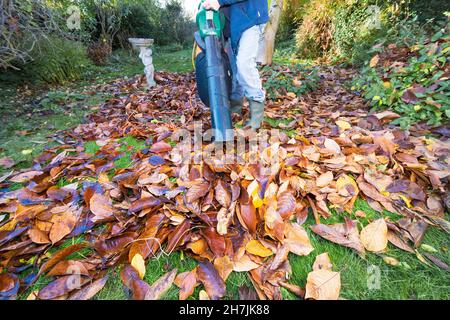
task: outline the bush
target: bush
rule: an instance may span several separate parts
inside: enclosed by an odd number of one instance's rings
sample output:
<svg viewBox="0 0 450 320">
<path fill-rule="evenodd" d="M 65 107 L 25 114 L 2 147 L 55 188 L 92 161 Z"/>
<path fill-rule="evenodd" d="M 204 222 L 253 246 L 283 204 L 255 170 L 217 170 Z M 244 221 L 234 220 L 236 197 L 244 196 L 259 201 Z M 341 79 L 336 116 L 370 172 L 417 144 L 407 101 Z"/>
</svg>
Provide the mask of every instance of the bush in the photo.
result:
<svg viewBox="0 0 450 320">
<path fill-rule="evenodd" d="M 87 54 L 89 58 L 95 65 L 99 66 L 103 66 L 107 64 L 109 55 L 111 54 L 111 49 L 109 44 L 105 42 L 96 42 L 98 43 L 94 43 L 90 44 L 87 50 Z"/>
<path fill-rule="evenodd" d="M 33 60 L 25 69 L 26 74 L 32 79 L 38 79 L 50 84 L 61 84 L 70 81 L 78 80 L 82 78 L 85 68 L 91 64 L 86 54 L 86 48 L 79 42 L 58 38 L 41 39 L 38 48 L 32 52 Z"/>
<path fill-rule="evenodd" d="M 317 88 L 319 81 L 319 79 L 316 68 L 299 64 L 284 66 L 265 66 L 262 71 L 262 76 L 264 80 L 264 88 L 267 92 L 267 96 L 270 100 L 274 100 L 282 98 L 288 95 L 294 95 L 298 97 Z"/>
<path fill-rule="evenodd" d="M 402 116 L 394 121 L 393 124 L 399 124 L 403 127 L 407 127 L 416 122 L 425 122 L 432 127 L 450 121 L 450 93 L 448 72 L 450 53 L 450 22 L 446 27 L 442 29 L 432 37 L 408 47 L 391 44 L 370 60 L 362 70 L 360 77 L 355 80 L 353 89 L 362 91 L 363 96 L 370 101 L 374 109 L 391 109 Z"/>
<path fill-rule="evenodd" d="M 332 34 L 331 30 L 332 24 L 332 17 L 334 13 L 334 6 L 341 0 L 332 0 L 328 1 L 316 0 L 311 0 L 305 8 L 304 18 L 298 28 L 296 35 L 296 41 L 299 53 L 306 58 L 310 58 L 319 57 L 330 50 L 332 41 Z"/>
<path fill-rule="evenodd" d="M 282 22 L 282 31 L 284 27 L 296 26 L 296 41 L 299 54 L 306 58 L 314 58 L 325 57 L 339 61 L 343 60 L 359 66 L 368 58 L 367 52 L 380 38 L 384 38 L 388 41 L 398 35 L 400 29 L 407 23 L 411 31 L 423 29 L 424 22 L 428 19 L 433 18 L 435 22 L 444 18 L 443 12 L 450 9 L 450 2 L 443 0 L 431 0 L 427 2 L 416 0 L 405 0 L 401 1 L 395 0 L 311 0 L 307 1 L 291 0 L 286 2 L 291 13 L 287 14 Z M 290 31 L 283 31 L 288 35 Z"/>
</svg>

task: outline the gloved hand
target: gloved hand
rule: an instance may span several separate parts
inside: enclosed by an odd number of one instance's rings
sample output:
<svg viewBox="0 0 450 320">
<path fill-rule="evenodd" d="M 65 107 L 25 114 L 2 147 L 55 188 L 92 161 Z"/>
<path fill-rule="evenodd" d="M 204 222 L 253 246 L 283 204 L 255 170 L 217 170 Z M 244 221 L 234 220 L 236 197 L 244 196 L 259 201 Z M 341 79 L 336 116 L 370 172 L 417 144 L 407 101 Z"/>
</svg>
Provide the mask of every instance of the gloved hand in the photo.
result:
<svg viewBox="0 0 450 320">
<path fill-rule="evenodd" d="M 219 0 L 207 0 L 203 2 L 203 7 L 208 10 L 213 10 L 218 11 L 220 9 L 220 5 L 218 1 Z"/>
</svg>

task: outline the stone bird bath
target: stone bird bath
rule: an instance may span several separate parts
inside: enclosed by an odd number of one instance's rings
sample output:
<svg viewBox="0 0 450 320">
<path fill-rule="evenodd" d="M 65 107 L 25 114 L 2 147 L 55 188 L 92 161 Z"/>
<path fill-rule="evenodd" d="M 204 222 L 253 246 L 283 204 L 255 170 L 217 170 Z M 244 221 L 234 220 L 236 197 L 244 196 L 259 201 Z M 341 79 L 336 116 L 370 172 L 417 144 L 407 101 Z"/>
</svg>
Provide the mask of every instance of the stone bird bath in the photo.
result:
<svg viewBox="0 0 450 320">
<path fill-rule="evenodd" d="M 154 70 L 152 52 L 151 46 L 153 45 L 154 41 L 153 39 L 139 38 L 129 38 L 128 40 L 132 45 L 133 49 L 140 52 L 139 56 L 143 63 L 145 67 L 144 71 L 146 76 L 149 89 L 157 84 L 154 79 Z"/>
</svg>

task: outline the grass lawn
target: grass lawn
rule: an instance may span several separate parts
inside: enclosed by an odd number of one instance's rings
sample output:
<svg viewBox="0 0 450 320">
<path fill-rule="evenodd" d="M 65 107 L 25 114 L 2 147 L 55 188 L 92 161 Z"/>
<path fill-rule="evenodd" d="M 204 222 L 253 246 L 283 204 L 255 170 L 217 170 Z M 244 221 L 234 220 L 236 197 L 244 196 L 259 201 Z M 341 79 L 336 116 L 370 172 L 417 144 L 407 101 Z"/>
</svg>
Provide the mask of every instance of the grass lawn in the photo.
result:
<svg viewBox="0 0 450 320">
<path fill-rule="evenodd" d="M 102 93 L 86 94 L 86 86 L 106 82 L 118 77 L 131 76 L 142 73 L 142 66 L 136 54 L 120 52 L 115 55 L 110 66 L 88 70 L 89 75 L 84 81 L 58 88 L 40 89 L 37 97 L 21 87 L 21 94 L 25 99 L 16 100 L 16 88 L 14 84 L 1 84 L 0 94 L 3 98 L 0 102 L 0 117 L 3 124 L 0 128 L 0 157 L 10 156 L 19 164 L 17 168 L 30 167 L 32 159 L 40 153 L 44 147 L 56 142 L 49 141 L 48 136 L 56 131 L 73 127 L 82 121 L 84 115 L 90 112 L 95 112 L 95 106 L 110 97 Z M 402 266 L 393 266 L 385 263 L 381 255 L 368 253 L 365 261 L 352 250 L 332 243 L 313 234 L 307 226 L 315 222 L 311 218 L 304 224 L 315 250 L 308 257 L 290 256 L 292 271 L 290 282 L 304 287 L 316 255 L 328 252 L 335 270 L 341 272 L 342 287 L 341 298 L 349 299 L 450 299 L 450 274 L 434 266 L 424 264 L 413 254 L 404 252 L 389 245 L 389 251 L 383 255 L 396 258 Z M 152 283 L 165 273 L 175 268 L 180 272 L 192 270 L 196 266 L 196 262 L 182 253 L 175 253 L 169 256 L 163 255 L 148 261 L 145 281 Z M 174 72 L 187 72 L 192 70 L 190 49 L 174 52 L 166 51 L 162 48 L 156 48 L 154 62 L 157 70 L 164 70 Z M 445 263 L 450 264 L 450 256 L 448 252 L 450 238 L 446 233 L 434 228 L 429 228 L 423 243 L 433 247 L 439 252 L 434 254 Z M 121 280 L 120 267 L 110 271 L 110 277 L 104 289 L 94 299 L 128 299 Z M 227 299 L 238 299 L 238 287 L 243 285 L 252 286 L 246 273 L 232 273 L 227 282 Z M 370 208 L 364 200 L 360 199 L 356 203 L 354 210 L 363 210 L 369 219 L 382 216 Z M 20 298 L 25 298 L 33 291 L 43 287 L 51 280 L 42 276 L 34 286 L 22 294 Z M 370 289 L 367 283 L 379 272 L 379 287 Z M 178 290 L 174 285 L 164 299 L 178 299 Z M 83 240 L 82 237 L 67 240 L 60 248 L 52 248 L 51 252 Z M 332 223 L 342 221 L 344 215 L 335 214 L 332 221 L 323 221 Z M 296 299 L 292 294 L 282 288 L 285 299 Z M 139 146 L 139 141 L 128 141 L 125 138 L 124 143 Z M 191 299 L 198 299 L 199 286 Z M 289 61 L 284 55 L 279 61 Z M 0 169 L 0 175 L 7 170 Z M 366 223 L 363 218 L 361 222 Z"/>
</svg>

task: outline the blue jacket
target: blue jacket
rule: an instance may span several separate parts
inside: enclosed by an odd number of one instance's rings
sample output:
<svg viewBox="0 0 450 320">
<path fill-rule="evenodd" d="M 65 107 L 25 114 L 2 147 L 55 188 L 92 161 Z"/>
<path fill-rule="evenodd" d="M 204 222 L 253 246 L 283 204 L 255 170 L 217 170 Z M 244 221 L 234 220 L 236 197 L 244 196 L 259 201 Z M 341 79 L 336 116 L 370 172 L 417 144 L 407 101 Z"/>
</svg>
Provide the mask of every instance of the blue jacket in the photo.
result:
<svg viewBox="0 0 450 320">
<path fill-rule="evenodd" d="M 230 6 L 231 34 L 231 43 L 234 50 L 237 50 L 240 38 L 245 31 L 253 26 L 266 23 L 269 21 L 268 4 L 268 0 L 219 0 L 219 4 L 222 6 Z"/>
</svg>

